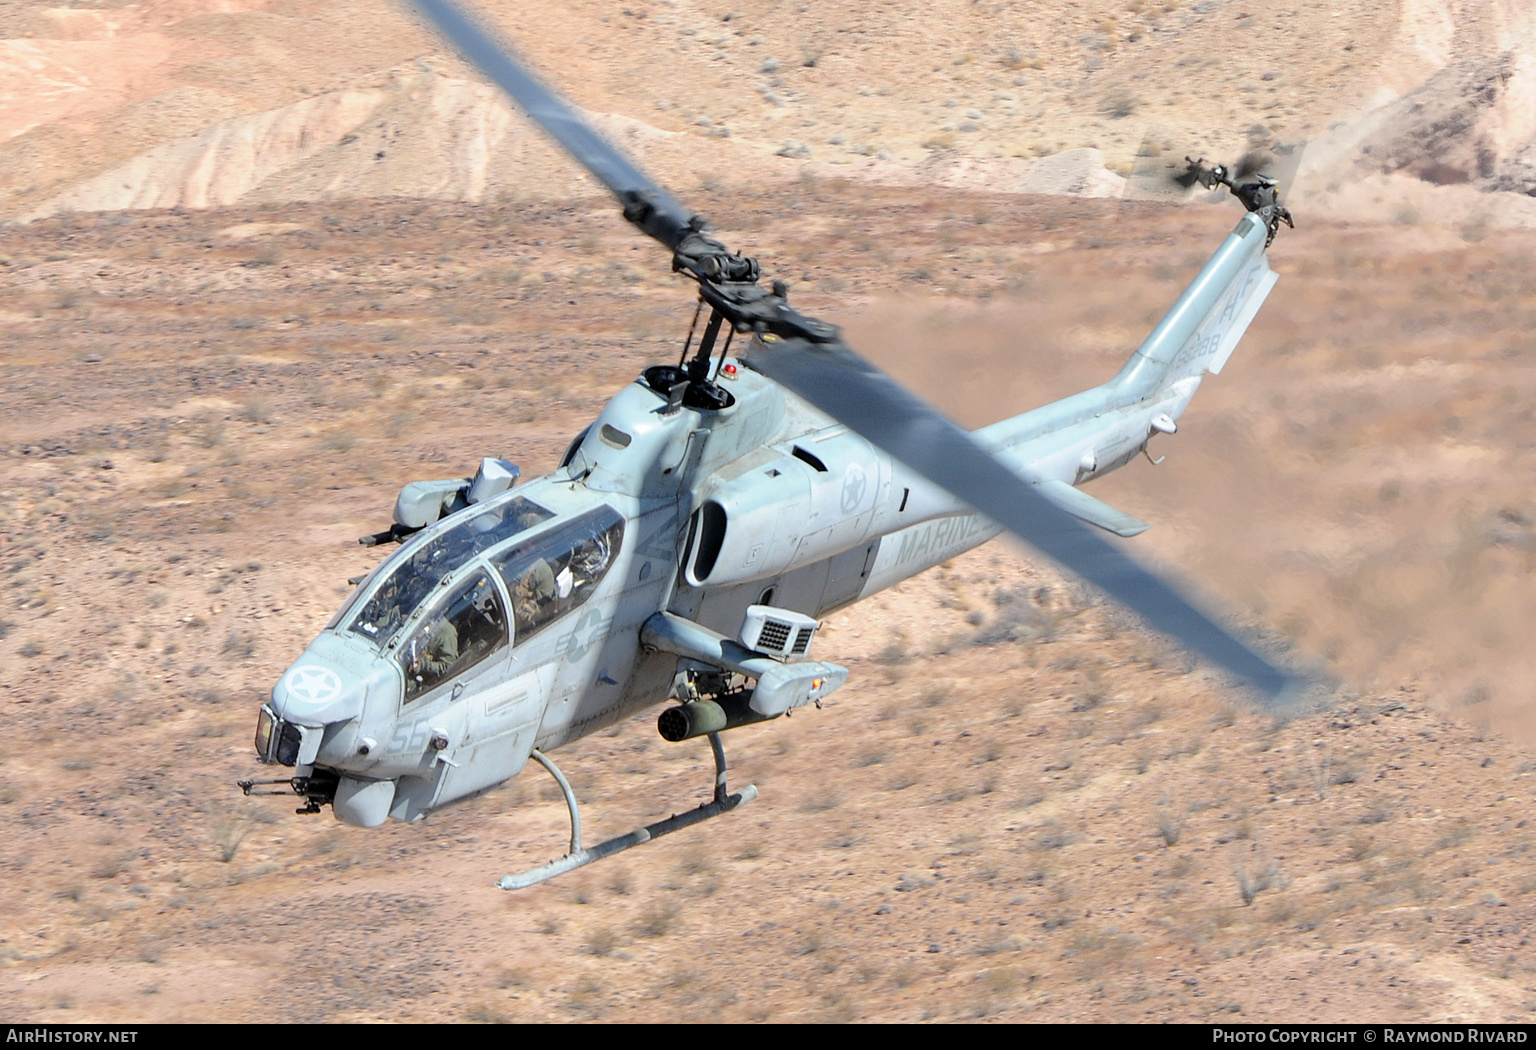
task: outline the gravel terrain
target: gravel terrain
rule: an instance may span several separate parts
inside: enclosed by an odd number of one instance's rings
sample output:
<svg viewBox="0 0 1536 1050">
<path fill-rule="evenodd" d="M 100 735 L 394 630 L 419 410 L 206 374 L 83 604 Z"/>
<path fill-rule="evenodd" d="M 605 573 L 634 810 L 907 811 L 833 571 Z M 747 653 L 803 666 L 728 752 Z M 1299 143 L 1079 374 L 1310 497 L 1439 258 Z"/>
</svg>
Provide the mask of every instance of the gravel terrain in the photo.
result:
<svg viewBox="0 0 1536 1050">
<path fill-rule="evenodd" d="M 402 200 L 62 216 L 7 230 L 0 255 L 0 507 L 1 823 L 0 999 L 26 1021 L 237 1020 L 1507 1020 L 1536 1007 L 1530 701 L 1523 633 L 1532 607 L 1532 235 L 1516 230 L 1308 221 L 1273 248 L 1282 280 L 1236 356 L 1199 394 L 1159 468 L 1137 461 L 1093 490 L 1154 526 L 1131 547 L 1337 683 L 1328 696 L 1281 717 L 1258 709 L 1128 618 L 998 541 L 832 619 L 817 648 L 854 674 L 826 708 L 727 735 L 735 780 L 763 791 L 748 809 L 519 895 L 493 889 L 492 879 L 561 851 L 564 807 L 537 773 L 419 825 L 360 830 L 237 793 L 233 781 L 258 772 L 249 740 L 260 700 L 374 557 L 354 537 L 381 527 L 404 481 L 465 473 L 482 454 L 506 455 L 537 475 L 622 382 L 676 351 L 692 310 L 685 288 L 601 201 L 472 204 Z M 853 342 L 971 425 L 1002 416 L 1110 375 L 1231 225 L 1234 209 L 908 189 L 809 177 L 750 189 L 699 189 L 689 199 L 791 283 L 795 305 L 844 324 Z M 587 807 L 588 836 L 612 834 L 693 804 L 708 784 L 707 749 L 661 742 L 650 714 L 559 752 Z"/>
</svg>

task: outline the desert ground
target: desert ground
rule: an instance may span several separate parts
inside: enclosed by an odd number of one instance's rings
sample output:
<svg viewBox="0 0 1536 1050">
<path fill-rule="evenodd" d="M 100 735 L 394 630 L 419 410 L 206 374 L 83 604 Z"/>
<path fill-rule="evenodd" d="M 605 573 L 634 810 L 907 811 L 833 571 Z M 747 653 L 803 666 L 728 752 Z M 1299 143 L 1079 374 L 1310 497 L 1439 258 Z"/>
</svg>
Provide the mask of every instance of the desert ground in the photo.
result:
<svg viewBox="0 0 1536 1050">
<path fill-rule="evenodd" d="M 852 344 L 969 426 L 1006 416 L 1110 376 L 1236 221 L 1236 204 L 1123 199 L 1149 127 L 1235 149 L 1322 134 L 1270 258 L 1282 279 L 1228 366 L 1205 383 L 1178 430 L 1092 491 L 1154 526 L 1126 546 L 1324 683 L 1302 707 L 1268 710 L 1021 547 L 999 540 L 830 619 L 816 653 L 854 671 L 826 707 L 725 735 L 734 780 L 763 792 L 741 811 L 526 892 L 503 893 L 492 882 L 564 849 L 565 808 L 541 771 L 419 824 L 357 830 L 235 789 L 259 768 L 249 741 L 264 696 L 380 552 L 362 548 L 407 480 L 465 475 L 487 454 L 541 474 L 621 383 L 679 351 L 693 304 L 664 257 L 512 117 L 478 140 L 451 116 L 492 128 L 495 99 L 407 20 L 360 6 L 185 3 L 6 8 L 0 89 L 38 102 L 0 146 L 0 346 L 0 698 L 7 730 L 0 742 L 0 1004 L 26 1021 L 718 1020 L 1509 1021 L 1534 1010 L 1536 687 L 1526 635 L 1535 603 L 1535 292 L 1518 105 L 1529 68 L 1516 7 L 1497 4 L 1293 6 L 1259 28 L 1249 4 L 1039 6 L 1068 30 L 1000 4 L 851 16 L 831 6 L 576 5 L 568 23 L 513 6 L 526 48 L 567 58 L 573 94 L 737 245 L 789 282 L 794 306 L 843 325 Z M 657 737 L 652 711 L 557 752 L 584 801 L 589 842 L 691 806 L 708 793 L 708 748 Z M 1198 91 L 1159 72 L 1193 55 L 1253 91 Z M 655 105 L 650 70 L 692 62 L 664 102 Z M 447 141 L 482 159 L 433 168 Z M 905 66 L 877 58 L 901 23 Z M 1309 29 L 1306 69 L 1287 17 Z"/>
</svg>

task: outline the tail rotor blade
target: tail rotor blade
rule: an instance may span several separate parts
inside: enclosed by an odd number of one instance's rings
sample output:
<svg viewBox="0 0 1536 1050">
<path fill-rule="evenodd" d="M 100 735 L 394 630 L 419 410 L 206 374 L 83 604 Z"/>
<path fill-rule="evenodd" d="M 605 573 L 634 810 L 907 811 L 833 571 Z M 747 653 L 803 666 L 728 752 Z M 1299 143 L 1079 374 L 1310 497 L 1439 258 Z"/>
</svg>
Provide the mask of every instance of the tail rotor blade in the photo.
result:
<svg viewBox="0 0 1536 1050">
<path fill-rule="evenodd" d="M 1197 181 L 1189 164 L 1181 152 L 1174 151 L 1165 140 L 1154 133 L 1148 133 L 1138 148 L 1131 172 L 1127 178 L 1126 191 L 1128 199 L 1175 199 L 1184 197 Z"/>
<path fill-rule="evenodd" d="M 1147 623 L 1236 675 L 1274 700 L 1287 693 L 1297 681 L 1209 618 L 1173 588 L 1033 490 L 1033 486 L 1000 463 L 966 433 L 840 342 L 820 345 L 794 339 L 754 345 L 747 356 L 751 365 L 842 423 L 1140 615 Z"/>
<path fill-rule="evenodd" d="M 1127 182 L 1127 199 L 1189 199 L 1196 188 L 1219 190 L 1209 198 L 1216 201 L 1226 195 L 1219 192 L 1220 180 L 1212 177 L 1221 159 L 1207 162 L 1203 155 L 1189 155 L 1174 146 L 1177 134 L 1167 129 L 1153 129 L 1143 139 L 1137 151 Z M 1306 143 L 1290 143 L 1278 140 L 1265 145 L 1259 144 L 1245 153 L 1223 173 L 1239 184 L 1262 174 L 1274 180 L 1282 198 L 1286 196 L 1296 176 Z"/>
<path fill-rule="evenodd" d="M 1270 174 L 1270 169 L 1273 165 L 1274 157 L 1269 151 L 1256 149 L 1245 153 L 1234 166 L 1232 174 L 1235 179 L 1239 180 L 1246 179 L 1259 174 Z"/>
<path fill-rule="evenodd" d="M 1271 158 L 1263 172 L 1275 180 L 1283 200 L 1288 196 L 1294 184 L 1302 162 L 1306 146 L 1305 141 L 1295 143 L 1276 143 L 1270 148 Z"/>
</svg>

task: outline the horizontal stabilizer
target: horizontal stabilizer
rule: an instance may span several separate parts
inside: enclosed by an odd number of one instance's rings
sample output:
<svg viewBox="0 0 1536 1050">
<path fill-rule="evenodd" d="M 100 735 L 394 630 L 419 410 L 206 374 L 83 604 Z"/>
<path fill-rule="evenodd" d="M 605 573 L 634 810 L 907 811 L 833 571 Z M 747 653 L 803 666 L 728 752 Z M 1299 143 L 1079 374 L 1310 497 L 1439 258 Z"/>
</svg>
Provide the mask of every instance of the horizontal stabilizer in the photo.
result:
<svg viewBox="0 0 1536 1050">
<path fill-rule="evenodd" d="M 1036 486 L 1041 495 L 1061 509 L 1083 521 L 1123 537 L 1132 537 L 1148 529 L 1149 525 L 1060 480 L 1048 480 L 1040 483 Z"/>
</svg>

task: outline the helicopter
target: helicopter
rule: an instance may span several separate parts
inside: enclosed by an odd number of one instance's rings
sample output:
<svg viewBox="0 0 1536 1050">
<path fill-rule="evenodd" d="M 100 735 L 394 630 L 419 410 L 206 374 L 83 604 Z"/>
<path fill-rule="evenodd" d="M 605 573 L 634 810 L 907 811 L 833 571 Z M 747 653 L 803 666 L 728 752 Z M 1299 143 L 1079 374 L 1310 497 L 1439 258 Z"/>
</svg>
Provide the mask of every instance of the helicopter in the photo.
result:
<svg viewBox="0 0 1536 1050">
<path fill-rule="evenodd" d="M 1077 487 L 1149 453 L 1151 439 L 1172 434 L 1205 374 L 1220 372 L 1278 278 L 1266 257 L 1280 222 L 1291 223 L 1272 181 L 1242 182 L 1190 160 L 1198 178 L 1229 188 L 1246 213 L 1123 368 L 1105 384 L 968 433 L 857 355 L 831 325 L 790 308 L 784 282 L 762 283 L 759 262 L 710 237 L 705 224 L 604 140 L 493 36 L 446 0 L 414 0 L 420 12 L 618 199 L 625 219 L 670 251 L 672 270 L 697 284 L 698 306 L 678 363 L 656 363 L 618 392 L 546 476 L 525 481 L 515 463 L 486 456 L 472 476 L 411 482 L 400 491 L 389 528 L 359 540 L 367 546 L 398 545 L 357 586 L 260 707 L 254 748 L 261 763 L 292 768 L 287 778 L 240 781 L 244 793 L 299 796 L 303 814 L 331 806 L 336 819 L 362 828 L 413 820 L 488 791 L 537 762 L 557 780 L 571 815 L 570 850 L 558 860 L 498 881 L 504 890 L 528 886 L 750 803 L 757 788 L 728 789 L 721 734 L 816 705 L 847 681 L 849 669 L 811 654 L 823 618 L 1008 531 L 1273 701 L 1295 694 L 1303 679 L 1275 665 L 1099 534 L 1133 537 L 1149 526 Z M 548 752 L 669 699 L 656 724 L 668 742 L 708 737 L 716 771 L 712 802 L 584 848 L 577 795 Z"/>
</svg>

